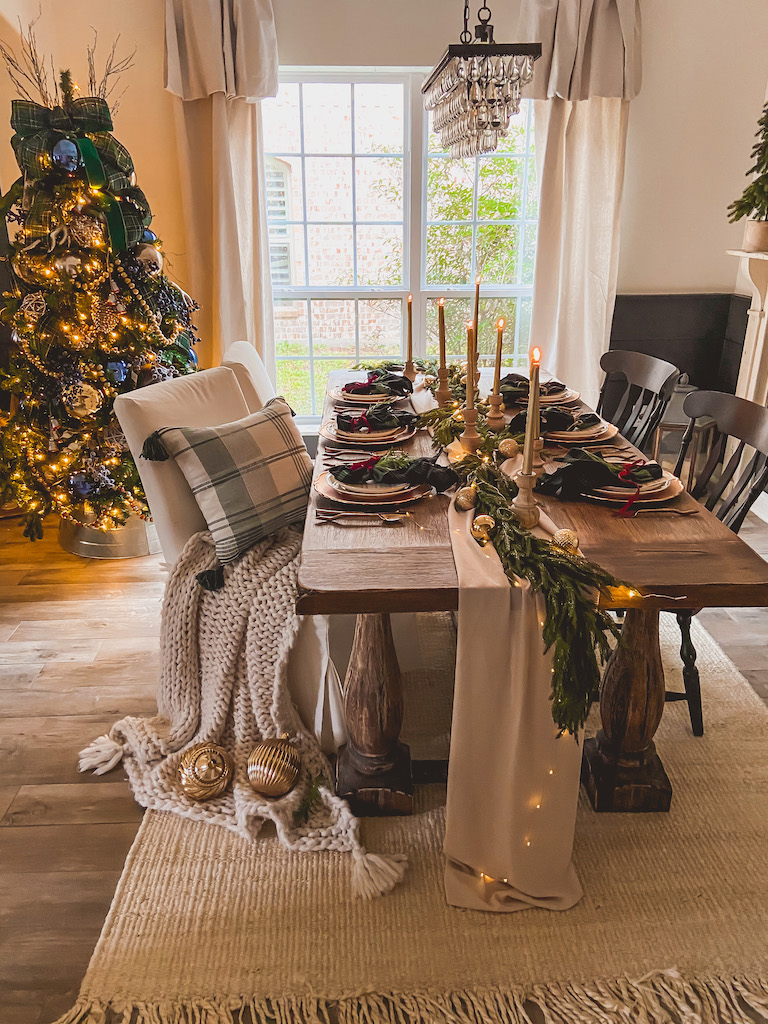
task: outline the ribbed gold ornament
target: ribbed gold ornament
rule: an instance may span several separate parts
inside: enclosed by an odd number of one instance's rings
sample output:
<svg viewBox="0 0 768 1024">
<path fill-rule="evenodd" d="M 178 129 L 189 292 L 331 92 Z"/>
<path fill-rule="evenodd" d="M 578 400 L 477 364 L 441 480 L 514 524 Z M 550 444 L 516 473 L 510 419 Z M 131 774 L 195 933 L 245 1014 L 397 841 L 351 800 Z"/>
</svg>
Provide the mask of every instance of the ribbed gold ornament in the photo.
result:
<svg viewBox="0 0 768 1024">
<path fill-rule="evenodd" d="M 263 740 L 255 746 L 248 759 L 247 768 L 249 781 L 254 790 L 261 796 L 275 798 L 284 796 L 293 788 L 297 781 L 301 765 L 300 754 L 288 739 L 288 734 L 284 734 L 281 738 Z"/>
<path fill-rule="evenodd" d="M 578 551 L 579 543 L 579 539 L 576 533 L 569 529 L 559 529 L 554 534 L 551 541 L 551 545 L 570 555 L 575 555 Z"/>
<path fill-rule="evenodd" d="M 178 772 L 182 788 L 188 797 L 197 801 L 206 801 L 222 794 L 229 785 L 233 775 L 233 761 L 229 754 L 221 747 L 212 743 L 206 742 L 195 745 L 184 753 L 179 764 Z"/>
<path fill-rule="evenodd" d="M 498 443 L 498 450 L 500 454 L 506 458 L 512 458 L 520 453 L 520 446 L 514 438 L 506 438 Z"/>
</svg>

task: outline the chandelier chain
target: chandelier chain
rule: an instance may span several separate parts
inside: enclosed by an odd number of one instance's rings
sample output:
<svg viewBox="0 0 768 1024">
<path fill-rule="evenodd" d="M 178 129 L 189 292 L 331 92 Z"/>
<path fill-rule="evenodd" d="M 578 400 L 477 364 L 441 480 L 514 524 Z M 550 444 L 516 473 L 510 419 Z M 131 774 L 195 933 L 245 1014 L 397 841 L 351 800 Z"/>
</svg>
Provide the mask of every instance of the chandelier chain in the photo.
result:
<svg viewBox="0 0 768 1024">
<path fill-rule="evenodd" d="M 472 37 L 468 27 L 470 14 L 469 0 L 465 0 L 464 7 L 464 14 L 463 18 L 464 22 L 464 28 L 459 40 L 466 45 L 471 41 Z"/>
</svg>

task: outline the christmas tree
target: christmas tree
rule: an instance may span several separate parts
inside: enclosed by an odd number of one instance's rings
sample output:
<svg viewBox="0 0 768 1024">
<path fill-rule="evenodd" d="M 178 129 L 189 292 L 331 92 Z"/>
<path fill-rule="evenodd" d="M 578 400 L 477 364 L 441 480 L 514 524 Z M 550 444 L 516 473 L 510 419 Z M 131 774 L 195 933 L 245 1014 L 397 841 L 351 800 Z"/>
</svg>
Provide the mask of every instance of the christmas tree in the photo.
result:
<svg viewBox="0 0 768 1024">
<path fill-rule="evenodd" d="M 12 101 L 12 144 L 22 175 L 0 201 L 0 254 L 11 266 L 11 288 L 3 294 L 2 320 L 11 328 L 13 343 L 9 370 L 2 372 L 2 387 L 11 393 L 10 410 L 0 430 L 0 503 L 14 502 L 24 515 L 24 534 L 33 540 L 42 536 L 42 520 L 49 513 L 103 530 L 119 527 L 131 514 L 150 518 L 138 473 L 111 408 L 116 395 L 195 370 L 193 313 L 197 306 L 164 275 L 161 243 L 149 227 L 152 215 L 146 198 L 137 184 L 130 153 L 114 136 L 108 97 L 115 73 L 129 64 L 115 64 L 113 47 L 103 79 L 97 84 L 89 49 L 90 95 L 78 97 L 69 72 L 64 70 L 51 91 L 30 30 L 19 62 L 6 48 L 0 51 L 21 99 Z M 33 85 L 42 102 L 31 98 Z"/>
</svg>

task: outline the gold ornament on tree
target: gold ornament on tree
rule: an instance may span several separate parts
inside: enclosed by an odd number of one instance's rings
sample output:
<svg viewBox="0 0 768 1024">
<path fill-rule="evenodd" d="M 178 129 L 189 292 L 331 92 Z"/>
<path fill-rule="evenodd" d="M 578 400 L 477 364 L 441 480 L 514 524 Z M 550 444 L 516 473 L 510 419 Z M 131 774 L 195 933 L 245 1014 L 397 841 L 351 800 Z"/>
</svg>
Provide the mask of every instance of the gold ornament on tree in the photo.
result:
<svg viewBox="0 0 768 1024">
<path fill-rule="evenodd" d="M 96 412 L 101 406 L 104 398 L 98 389 L 87 383 L 83 382 L 80 386 L 77 396 L 72 402 L 67 403 L 68 411 L 73 415 L 79 418 L 87 418 Z"/>
<path fill-rule="evenodd" d="M 289 741 L 287 733 L 280 738 L 264 740 L 255 746 L 248 759 L 247 766 L 248 779 L 252 787 L 259 795 L 270 798 L 278 798 L 284 796 L 292 790 L 297 781 L 301 766 L 301 758 L 299 753 Z"/>
<path fill-rule="evenodd" d="M 520 444 L 513 438 L 505 438 L 498 443 L 498 450 L 501 455 L 508 459 L 517 456 L 520 451 Z"/>
<path fill-rule="evenodd" d="M 92 300 L 91 309 L 91 317 L 94 329 L 98 334 L 104 334 L 113 331 L 120 321 L 120 314 L 116 306 L 113 302 L 94 296 Z"/>
<path fill-rule="evenodd" d="M 454 499 L 454 508 L 459 511 L 467 511 L 475 507 L 477 499 L 476 487 L 472 486 L 467 486 L 459 489 Z"/>
<path fill-rule="evenodd" d="M 83 248 L 92 248 L 100 245 L 104 239 L 103 227 L 101 221 L 96 218 L 83 214 L 79 214 L 71 219 L 68 224 L 68 229 L 70 237 L 75 244 Z"/>
<path fill-rule="evenodd" d="M 494 518 L 487 514 L 482 514 L 475 517 L 472 522 L 471 531 L 472 535 L 483 547 L 490 541 L 495 531 L 496 525 Z"/>
<path fill-rule="evenodd" d="M 46 313 L 47 309 L 45 298 L 42 292 L 35 292 L 25 296 L 20 305 L 20 309 L 28 321 L 34 324 Z"/>
<path fill-rule="evenodd" d="M 233 761 L 229 754 L 221 747 L 215 744 L 207 742 L 195 745 L 183 754 L 179 764 L 178 773 L 182 788 L 188 797 L 196 801 L 205 801 L 221 795 L 229 785 L 233 776 Z"/>
<path fill-rule="evenodd" d="M 576 533 L 569 529 L 559 529 L 554 534 L 551 541 L 551 545 L 565 553 L 571 555 L 575 555 L 578 553 L 579 539 Z"/>
</svg>

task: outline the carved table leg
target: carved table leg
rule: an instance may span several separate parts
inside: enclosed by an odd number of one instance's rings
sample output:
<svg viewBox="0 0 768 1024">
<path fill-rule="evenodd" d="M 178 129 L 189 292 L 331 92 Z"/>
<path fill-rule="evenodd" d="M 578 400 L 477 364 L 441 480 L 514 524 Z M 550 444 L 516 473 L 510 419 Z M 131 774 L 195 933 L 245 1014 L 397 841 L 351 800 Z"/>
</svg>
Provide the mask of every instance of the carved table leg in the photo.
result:
<svg viewBox="0 0 768 1024">
<path fill-rule="evenodd" d="M 411 814 L 413 809 L 413 789 L 409 748 L 398 741 L 403 717 L 403 702 L 401 680 L 388 614 L 362 614 L 357 616 L 353 646 L 344 686 L 345 714 L 349 736 L 348 743 L 340 749 L 337 762 L 337 794 L 348 800 L 355 815 Z"/>
<path fill-rule="evenodd" d="M 595 739 L 586 740 L 582 765 L 582 780 L 595 811 L 669 811 L 672 789 L 654 745 L 653 738 L 662 716 L 665 697 L 664 677 L 659 646 L 659 618 L 657 610 L 628 609 L 622 629 L 622 642 L 616 647 L 607 664 L 601 690 L 600 705 L 602 728 Z"/>
</svg>

